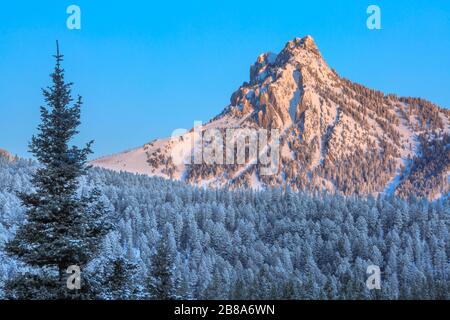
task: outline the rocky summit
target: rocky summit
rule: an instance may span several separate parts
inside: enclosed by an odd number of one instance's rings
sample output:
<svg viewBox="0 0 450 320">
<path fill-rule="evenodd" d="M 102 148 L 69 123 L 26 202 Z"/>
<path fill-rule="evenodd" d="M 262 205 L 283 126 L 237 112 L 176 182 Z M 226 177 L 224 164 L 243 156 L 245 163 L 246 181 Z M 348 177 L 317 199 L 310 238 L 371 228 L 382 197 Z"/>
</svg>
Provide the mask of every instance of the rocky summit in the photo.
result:
<svg viewBox="0 0 450 320">
<path fill-rule="evenodd" d="M 324 191 L 346 195 L 365 195 L 393 194 L 403 197 L 413 196 L 434 199 L 449 194 L 450 156 L 450 111 L 421 98 L 401 97 L 371 89 L 339 76 L 323 59 L 311 35 L 289 41 L 279 54 L 269 53 L 261 54 L 250 68 L 250 79 L 233 93 L 229 105 L 217 116 L 203 126 L 177 136 L 153 141 L 133 150 L 92 161 L 93 165 L 117 171 L 125 171 L 180 180 L 196 185 L 215 187 L 223 186 L 252 188 L 279 187 L 316 192 Z M 190 161 L 199 145 L 209 144 L 203 133 L 211 129 L 223 132 L 231 128 L 255 130 L 264 129 L 278 131 L 279 160 L 274 174 L 262 174 L 262 165 L 246 152 L 245 163 L 199 163 Z"/>
</svg>

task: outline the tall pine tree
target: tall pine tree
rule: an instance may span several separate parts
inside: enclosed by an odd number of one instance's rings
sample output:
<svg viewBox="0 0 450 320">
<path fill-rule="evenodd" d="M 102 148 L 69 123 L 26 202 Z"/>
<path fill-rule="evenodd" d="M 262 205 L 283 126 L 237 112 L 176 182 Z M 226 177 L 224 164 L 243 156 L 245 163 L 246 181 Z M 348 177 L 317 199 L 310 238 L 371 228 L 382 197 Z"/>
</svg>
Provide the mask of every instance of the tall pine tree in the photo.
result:
<svg viewBox="0 0 450 320">
<path fill-rule="evenodd" d="M 42 90 L 47 107 L 41 107 L 41 122 L 38 128 L 38 134 L 32 137 L 29 150 L 41 164 L 32 177 L 35 192 L 19 195 L 26 210 L 26 222 L 18 230 L 15 236 L 6 246 L 6 251 L 9 255 L 17 258 L 36 271 L 10 281 L 7 285 L 10 297 L 15 298 L 51 299 L 82 298 L 91 291 L 88 280 L 82 277 L 81 290 L 68 290 L 67 285 L 67 268 L 72 265 L 80 266 L 81 270 L 96 256 L 102 238 L 110 228 L 107 211 L 99 199 L 100 193 L 95 189 L 89 194 L 79 194 L 79 178 L 88 172 L 87 157 L 91 152 L 92 141 L 83 148 L 69 145 L 74 136 L 78 134 L 77 128 L 80 124 L 80 109 L 83 101 L 79 95 L 74 103 L 71 94 L 72 83 L 66 83 L 61 63 L 63 59 L 57 42 L 56 65 L 51 77 L 53 85 Z"/>
<path fill-rule="evenodd" d="M 151 299 L 158 300 L 172 300 L 177 298 L 178 281 L 175 278 L 175 248 L 173 228 L 168 222 L 165 226 L 155 254 L 153 255 L 149 269 L 148 290 Z"/>
</svg>

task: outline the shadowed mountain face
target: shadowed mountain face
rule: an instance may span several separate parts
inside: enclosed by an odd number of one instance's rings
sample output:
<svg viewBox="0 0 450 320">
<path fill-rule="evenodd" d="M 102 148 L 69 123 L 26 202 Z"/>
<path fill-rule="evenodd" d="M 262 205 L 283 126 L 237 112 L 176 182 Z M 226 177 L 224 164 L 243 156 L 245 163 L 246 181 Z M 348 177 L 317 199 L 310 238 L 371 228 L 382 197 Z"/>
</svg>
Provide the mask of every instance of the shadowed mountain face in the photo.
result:
<svg viewBox="0 0 450 320">
<path fill-rule="evenodd" d="M 120 170 L 181 180 L 198 185 L 262 188 L 266 186 L 288 186 L 295 190 L 323 191 L 353 195 L 397 194 L 405 197 L 413 195 L 434 199 L 449 193 L 450 153 L 450 112 L 420 98 L 403 98 L 373 90 L 340 77 L 323 59 L 311 36 L 290 40 L 279 54 L 267 53 L 260 55 L 250 69 L 250 81 L 245 83 L 232 95 L 230 105 L 219 115 L 203 126 L 172 138 L 156 140 L 137 149 L 93 161 L 94 165 L 115 170 Z M 230 163 L 226 162 L 227 152 L 218 155 L 225 161 L 218 163 L 190 161 L 199 145 L 207 148 L 212 140 L 205 138 L 207 131 L 216 130 L 226 136 L 227 129 L 237 129 L 277 131 L 278 160 L 274 171 L 270 174 L 263 174 L 263 165 L 254 157 L 249 148 L 245 149 L 245 163 Z M 273 148 L 274 137 L 269 134 L 269 149 Z M 251 139 L 244 136 L 245 145 L 251 145 Z M 234 157 L 237 151 L 233 148 Z"/>
</svg>

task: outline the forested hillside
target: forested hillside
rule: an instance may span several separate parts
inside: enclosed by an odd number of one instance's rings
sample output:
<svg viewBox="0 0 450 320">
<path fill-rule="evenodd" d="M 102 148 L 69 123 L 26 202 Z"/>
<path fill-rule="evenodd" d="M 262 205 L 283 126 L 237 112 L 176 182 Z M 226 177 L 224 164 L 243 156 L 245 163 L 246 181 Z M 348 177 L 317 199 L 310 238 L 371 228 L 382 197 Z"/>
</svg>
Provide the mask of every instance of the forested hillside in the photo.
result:
<svg viewBox="0 0 450 320">
<path fill-rule="evenodd" d="M 257 192 L 248 191 L 194 188 L 178 182 L 127 173 L 117 173 L 101 169 L 92 169 L 83 182 L 82 192 L 86 192 L 94 185 L 100 188 L 104 196 L 103 200 L 113 212 L 115 229 L 106 237 L 101 256 L 82 275 L 104 283 L 103 290 L 97 294 L 101 299 L 156 298 L 154 286 L 163 275 L 159 271 L 166 267 L 168 280 L 163 293 L 172 298 L 225 299 L 251 299 L 268 298 L 305 299 L 320 298 L 329 299 L 422 298 L 450 298 L 450 244 L 449 240 L 450 210 L 448 198 L 431 203 L 424 200 L 374 199 L 347 198 L 322 194 L 315 196 L 276 189 Z M 0 246 L 10 239 L 23 219 L 23 210 L 16 195 L 17 191 L 30 191 L 29 175 L 36 165 L 26 160 L 10 161 L 0 157 Z M 9 278 L 23 271 L 20 264 L 6 257 L 0 248 L 0 286 Z M 381 290 L 368 290 L 365 285 L 367 265 L 379 265 L 382 272 Z M 125 263 L 127 267 L 119 283 L 107 280 Z M 110 267 L 109 261 L 123 262 Z"/>
</svg>

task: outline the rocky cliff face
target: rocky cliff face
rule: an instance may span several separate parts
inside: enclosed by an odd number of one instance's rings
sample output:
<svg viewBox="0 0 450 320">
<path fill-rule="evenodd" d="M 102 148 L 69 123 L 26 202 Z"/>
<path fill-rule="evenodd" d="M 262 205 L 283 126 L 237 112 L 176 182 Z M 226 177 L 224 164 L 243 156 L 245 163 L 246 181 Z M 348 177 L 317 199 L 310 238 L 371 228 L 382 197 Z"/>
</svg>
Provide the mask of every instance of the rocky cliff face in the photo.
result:
<svg viewBox="0 0 450 320">
<path fill-rule="evenodd" d="M 176 137 L 154 141 L 141 148 L 117 155 L 96 160 L 92 164 L 115 170 L 121 170 L 182 180 L 199 185 L 261 188 L 267 186 L 289 187 L 296 190 L 322 191 L 361 195 L 394 194 L 405 196 L 412 194 L 429 198 L 436 198 L 449 192 L 450 155 L 449 122 L 450 112 L 425 100 L 416 98 L 403 98 L 373 90 L 340 77 L 323 59 L 311 36 L 290 40 L 279 54 L 267 53 L 260 55 L 250 69 L 250 81 L 245 83 L 232 95 L 230 104 L 223 112 L 208 123 L 201 127 Z M 255 130 L 266 129 L 279 131 L 279 160 L 274 174 L 262 174 L 262 165 L 246 150 L 246 162 L 242 164 L 228 164 L 223 153 L 223 164 L 190 161 L 199 145 L 206 146 L 212 142 L 203 136 L 209 130 L 216 130 L 224 134 L 229 128 Z M 438 156 L 428 149 L 439 150 Z M 269 134 L 269 141 L 274 142 L 274 137 Z"/>
</svg>

